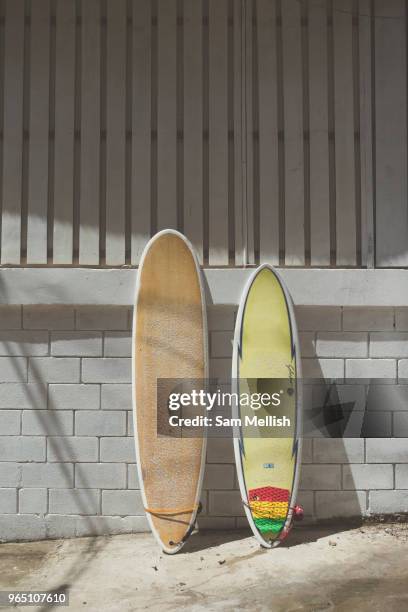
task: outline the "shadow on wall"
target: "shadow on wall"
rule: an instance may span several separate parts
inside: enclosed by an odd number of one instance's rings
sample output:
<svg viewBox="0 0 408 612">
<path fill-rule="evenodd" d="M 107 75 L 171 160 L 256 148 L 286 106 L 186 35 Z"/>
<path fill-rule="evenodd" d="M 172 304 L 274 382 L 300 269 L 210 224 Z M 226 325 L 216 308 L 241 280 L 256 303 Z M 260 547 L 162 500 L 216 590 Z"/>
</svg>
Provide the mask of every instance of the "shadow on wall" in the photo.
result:
<svg viewBox="0 0 408 612">
<path fill-rule="evenodd" d="M 350 462 L 364 462 L 364 441 L 360 439 L 327 438 L 322 436 L 315 439 L 305 437 L 303 448 L 303 464 L 298 501 L 304 506 L 306 522 L 338 518 L 355 518 L 360 521 L 366 507 L 365 492 L 356 491 L 352 472 L 349 468 Z M 204 513 L 197 520 L 200 528 L 230 529 L 235 527 L 248 528 L 236 477 L 232 438 L 209 438 L 203 496 Z M 237 308 L 229 306 L 217 306 L 209 305 L 208 310 L 209 343 L 210 355 L 210 377 L 217 380 L 220 386 L 230 383 L 233 330 Z M 307 378 L 321 378 L 328 373 L 323 371 L 317 358 L 314 342 L 305 347 L 304 337 L 302 344 L 305 352 L 304 369 Z M 305 396 L 309 385 L 305 383 Z"/>
<path fill-rule="evenodd" d="M 357 491 L 350 463 L 364 463 L 364 439 L 341 437 L 341 427 L 329 428 L 333 436 L 312 429 L 313 424 L 305 422 L 302 468 L 299 495 L 299 501 L 304 505 L 306 518 L 318 521 L 352 520 L 361 523 L 362 517 L 366 512 L 366 491 Z M 299 330 L 302 357 L 304 410 L 312 412 L 312 408 L 324 406 L 326 401 L 321 392 L 327 393 L 327 384 L 332 380 L 344 380 L 344 360 L 330 359 L 331 354 L 322 360 L 316 349 L 316 337 L 319 330 L 318 312 L 316 311 L 312 325 L 304 324 L 302 314 L 311 311 L 311 307 L 296 307 L 296 313 Z M 333 406 L 333 411 L 343 404 L 355 399 L 355 387 L 345 384 L 340 384 L 331 389 L 329 406 Z M 324 390 L 320 383 L 325 380 Z M 362 401 L 365 402 L 363 384 L 363 394 Z"/>
<path fill-rule="evenodd" d="M 61 481 L 68 488 L 74 487 L 74 465 L 68 462 L 72 452 L 69 441 L 58 419 L 58 414 L 48 402 L 48 385 L 35 363 L 35 359 L 30 361 L 30 370 L 33 382 L 37 383 L 39 393 L 33 393 L 29 384 L 25 384 L 25 393 L 29 406 L 36 410 L 36 416 L 47 439 L 47 444 L 51 440 L 50 436 L 58 436 L 58 445 L 53 446 L 53 451 L 61 471 Z M 68 589 L 83 572 L 91 559 L 99 553 L 105 545 L 94 538 L 90 538 L 81 560 L 75 560 L 60 585 L 55 585 L 56 589 Z M 84 494 L 79 496 L 77 502 L 81 519 L 86 524 L 86 531 L 90 534 L 95 533 L 95 526 L 91 517 L 87 516 L 89 504 L 92 505 L 91 488 L 86 477 L 83 473 L 81 479 L 84 488 L 80 491 Z M 12 358 L 11 362 L 15 368 L 16 379 L 22 382 L 27 382 L 26 367 L 26 358 L 22 361 L 16 358 Z M 6 351 L 10 357 L 15 356 L 10 343 L 5 342 Z M 50 538 L 59 536 L 46 525 L 46 536 Z M 4 293 L 0 278 L 0 292 L 3 296 L 3 302 L 7 303 L 7 297 Z M 47 466 L 52 465 L 44 462 L 42 465 Z M 102 526 L 102 530 L 107 530 L 107 526 Z M 44 610 L 50 608 L 46 606 Z"/>
</svg>

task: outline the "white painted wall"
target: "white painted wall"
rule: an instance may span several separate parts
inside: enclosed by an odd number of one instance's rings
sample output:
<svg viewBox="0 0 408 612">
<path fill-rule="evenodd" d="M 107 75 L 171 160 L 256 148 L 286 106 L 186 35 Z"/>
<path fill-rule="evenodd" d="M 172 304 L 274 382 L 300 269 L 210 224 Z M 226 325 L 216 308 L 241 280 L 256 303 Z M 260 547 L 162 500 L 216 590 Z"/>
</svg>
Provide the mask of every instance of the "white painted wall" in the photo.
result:
<svg viewBox="0 0 408 612">
<path fill-rule="evenodd" d="M 0 539 L 12 540 L 147 530 L 137 482 L 132 432 L 130 378 L 130 330 L 131 312 L 129 307 L 86 306 L 2 305 L 0 314 Z M 393 434 L 399 437 L 375 439 L 323 439 L 305 440 L 300 497 L 308 520 L 369 514 L 408 511 L 408 425 L 405 421 Z M 303 307 L 297 307 L 305 375 L 316 376 L 321 372 L 338 377 L 357 369 L 359 376 L 371 376 L 374 370 L 386 376 L 406 375 L 408 364 L 406 341 L 408 330 L 408 308 Z M 245 525 L 235 474 L 231 440 L 210 439 L 202 500 L 204 509 L 199 521 L 200 527 L 231 528 Z M 231 342 L 236 306 L 209 306 L 211 376 L 224 380 L 230 377 Z"/>
</svg>

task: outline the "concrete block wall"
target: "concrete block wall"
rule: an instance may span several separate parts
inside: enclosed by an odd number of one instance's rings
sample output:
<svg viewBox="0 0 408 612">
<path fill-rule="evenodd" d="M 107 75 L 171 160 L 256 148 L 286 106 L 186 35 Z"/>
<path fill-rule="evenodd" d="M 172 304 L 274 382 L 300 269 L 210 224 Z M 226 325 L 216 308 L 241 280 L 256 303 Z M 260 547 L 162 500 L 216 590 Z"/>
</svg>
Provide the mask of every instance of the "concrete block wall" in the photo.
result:
<svg viewBox="0 0 408 612">
<path fill-rule="evenodd" d="M 125 307 L 19 306 L 0 306 L 0 539 L 6 540 L 77 536 L 101 533 L 120 533 L 147 529 L 136 475 L 131 412 L 131 309 Z M 309 520 L 408 511 L 408 440 L 402 437 L 374 439 L 305 439 L 300 498 Z M 378 376 L 385 377 L 408 377 L 408 309 L 378 308 L 344 308 L 340 307 L 303 307 L 297 309 L 302 349 L 304 375 L 310 377 Z M 232 528 L 246 525 L 236 479 L 231 439 L 210 439 L 202 500 L 204 509 L 199 521 L 201 528 Z M 233 327 L 236 309 L 231 307 L 209 307 L 210 374 L 222 383 L 230 378 Z M 396 429 L 393 435 L 406 435 L 401 423 Z"/>
</svg>

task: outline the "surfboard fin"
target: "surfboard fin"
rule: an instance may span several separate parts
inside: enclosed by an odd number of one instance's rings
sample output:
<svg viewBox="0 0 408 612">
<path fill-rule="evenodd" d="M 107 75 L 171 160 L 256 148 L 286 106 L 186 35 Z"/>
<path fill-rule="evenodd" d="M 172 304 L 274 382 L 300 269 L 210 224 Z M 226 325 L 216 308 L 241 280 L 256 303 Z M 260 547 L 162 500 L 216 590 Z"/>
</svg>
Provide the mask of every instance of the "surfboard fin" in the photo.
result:
<svg viewBox="0 0 408 612">
<path fill-rule="evenodd" d="M 168 543 L 171 545 L 178 545 L 182 543 L 185 543 L 190 536 L 196 528 L 196 521 L 194 521 L 191 525 L 187 532 L 185 534 L 180 542 L 176 543 L 175 543 L 171 541 Z M 201 513 L 202 509 L 202 505 L 201 501 L 200 501 L 197 508 L 197 515 Z"/>
<path fill-rule="evenodd" d="M 284 529 L 279 536 L 278 540 L 281 542 L 282 542 L 286 539 L 290 532 L 292 528 L 292 525 L 290 525 Z"/>
</svg>

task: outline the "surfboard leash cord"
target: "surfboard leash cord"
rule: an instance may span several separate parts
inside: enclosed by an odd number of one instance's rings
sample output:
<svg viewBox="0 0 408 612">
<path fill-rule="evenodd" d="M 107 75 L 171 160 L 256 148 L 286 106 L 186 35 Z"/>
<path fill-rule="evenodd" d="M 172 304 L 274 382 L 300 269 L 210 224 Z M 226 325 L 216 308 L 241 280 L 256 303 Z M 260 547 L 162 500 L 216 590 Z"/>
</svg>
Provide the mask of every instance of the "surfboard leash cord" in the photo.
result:
<svg viewBox="0 0 408 612">
<path fill-rule="evenodd" d="M 196 526 L 196 521 L 194 520 L 187 531 L 183 537 L 180 541 L 176 543 L 172 541 L 169 541 L 169 545 L 173 546 L 174 545 L 178 546 L 179 545 L 185 543 L 190 536 L 194 530 Z M 199 504 L 195 507 L 197 515 L 201 513 L 202 509 L 202 504 L 200 501 Z"/>
<path fill-rule="evenodd" d="M 197 515 L 201 513 L 202 509 L 202 503 L 200 502 L 191 508 L 170 509 L 166 508 L 159 508 L 155 509 L 149 508 L 144 508 L 145 512 L 158 517 L 163 516 L 169 517 L 170 516 L 176 516 L 182 514 L 191 513 L 196 512 Z M 193 532 L 195 528 L 195 520 L 190 526 L 183 538 L 178 542 L 169 541 L 169 546 L 177 546 L 185 542 Z"/>
<path fill-rule="evenodd" d="M 200 503 L 192 507 L 174 509 L 164 508 L 148 508 L 144 507 L 144 511 L 152 515 L 156 515 L 160 518 L 160 515 L 167 516 L 175 516 L 181 514 L 185 514 L 195 512 L 199 513 L 201 510 L 201 501 Z"/>
</svg>

